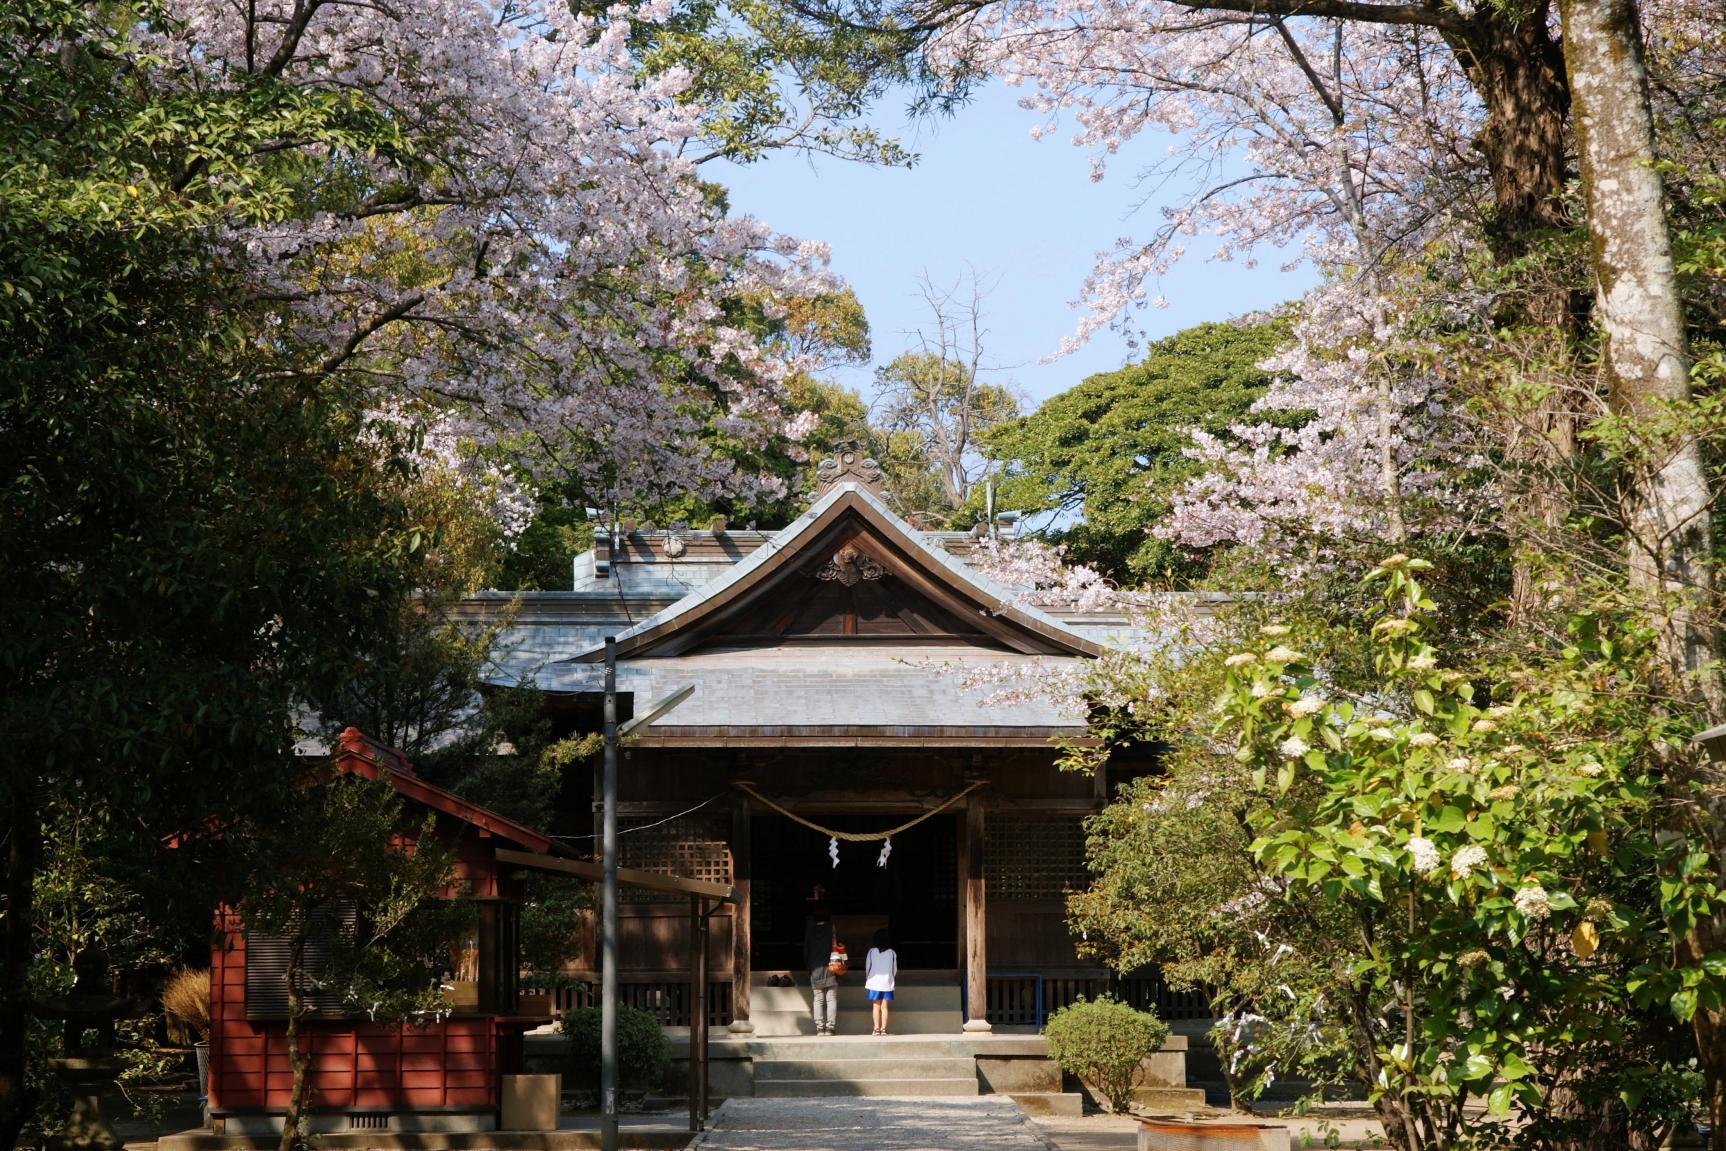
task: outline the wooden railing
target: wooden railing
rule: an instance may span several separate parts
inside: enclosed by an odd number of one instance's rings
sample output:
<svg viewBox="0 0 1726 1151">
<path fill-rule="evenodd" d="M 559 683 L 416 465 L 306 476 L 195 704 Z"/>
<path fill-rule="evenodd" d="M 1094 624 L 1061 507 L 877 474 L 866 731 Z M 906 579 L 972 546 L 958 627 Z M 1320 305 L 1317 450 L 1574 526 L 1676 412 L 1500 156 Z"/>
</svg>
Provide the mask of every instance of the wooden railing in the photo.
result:
<svg viewBox="0 0 1726 1151">
<path fill-rule="evenodd" d="M 619 984 L 619 1002 L 654 1015 L 662 1026 L 685 1027 L 690 1026 L 692 987 L 688 981 L 663 980 L 657 981 L 623 982 Z M 571 987 L 558 988 L 553 994 L 553 1008 L 559 1014 L 579 1008 L 600 1006 L 600 984 L 594 982 Z M 709 1027 L 728 1026 L 732 1018 L 732 987 L 729 981 L 712 980 L 707 985 Z"/>
<path fill-rule="evenodd" d="M 1094 999 L 1106 992 L 1138 1008 L 1153 1010 L 1164 1021 L 1209 1018 L 1209 1003 L 1201 991 L 1172 991 L 1158 975 L 1124 977 L 1046 974 L 1038 972 L 990 972 L 987 984 L 989 1021 L 997 1025 L 1042 1027 L 1050 1014 L 1083 998 Z"/>
</svg>

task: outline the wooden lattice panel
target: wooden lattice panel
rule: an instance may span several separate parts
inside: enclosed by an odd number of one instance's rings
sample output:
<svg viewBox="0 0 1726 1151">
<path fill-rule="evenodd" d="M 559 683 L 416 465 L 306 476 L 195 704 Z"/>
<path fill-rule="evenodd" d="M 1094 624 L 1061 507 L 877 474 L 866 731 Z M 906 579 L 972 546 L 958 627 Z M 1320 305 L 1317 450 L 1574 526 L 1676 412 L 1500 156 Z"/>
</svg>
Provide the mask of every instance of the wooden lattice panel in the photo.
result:
<svg viewBox="0 0 1726 1151">
<path fill-rule="evenodd" d="M 650 820 L 636 822 L 635 828 L 620 827 L 620 866 L 641 870 L 729 885 L 733 882 L 732 859 L 726 835 L 728 821 L 723 818 L 687 817 L 657 824 Z M 623 898 L 631 902 L 661 902 L 682 900 L 681 896 L 625 888 Z"/>
<path fill-rule="evenodd" d="M 1081 816 L 1035 816 L 990 812 L 985 823 L 985 874 L 987 897 L 992 900 L 1045 900 L 1062 898 L 1066 892 L 1086 887 L 1085 844 Z"/>
</svg>

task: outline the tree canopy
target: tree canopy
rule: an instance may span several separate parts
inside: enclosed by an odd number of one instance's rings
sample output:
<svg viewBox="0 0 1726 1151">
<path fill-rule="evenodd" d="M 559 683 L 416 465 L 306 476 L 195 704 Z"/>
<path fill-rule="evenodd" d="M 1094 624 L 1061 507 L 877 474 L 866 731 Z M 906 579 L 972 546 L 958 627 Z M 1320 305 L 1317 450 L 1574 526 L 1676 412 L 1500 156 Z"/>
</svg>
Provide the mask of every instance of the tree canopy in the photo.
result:
<svg viewBox="0 0 1726 1151">
<path fill-rule="evenodd" d="M 1195 574 L 1201 569 L 1184 550 L 1150 533 L 1170 512 L 1175 493 L 1204 468 L 1191 454 L 1193 429 L 1219 435 L 1247 414 L 1271 381 L 1262 365 L 1288 337 L 1285 322 L 1264 318 L 1244 322 L 1201 324 L 1149 345 L 1143 359 L 1128 368 L 1092 376 L 1045 402 L 1034 412 L 991 428 L 985 438 L 988 452 L 1003 464 L 996 506 L 1057 515 L 1044 535 L 1059 537 L 1072 561 L 1091 566 L 1125 585 Z"/>
</svg>

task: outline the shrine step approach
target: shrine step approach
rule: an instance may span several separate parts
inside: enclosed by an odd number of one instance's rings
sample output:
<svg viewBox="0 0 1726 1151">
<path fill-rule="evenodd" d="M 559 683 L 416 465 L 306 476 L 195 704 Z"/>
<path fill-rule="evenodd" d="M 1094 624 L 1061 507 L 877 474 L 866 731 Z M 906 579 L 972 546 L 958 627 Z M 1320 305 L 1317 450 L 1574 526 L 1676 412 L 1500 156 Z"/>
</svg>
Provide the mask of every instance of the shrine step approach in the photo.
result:
<svg viewBox="0 0 1726 1151">
<path fill-rule="evenodd" d="M 1027 1113 L 1079 1115 L 1083 1098 L 1078 1093 L 1064 1091 L 1060 1069 L 1048 1056 L 1046 1041 L 1039 1035 L 961 1035 L 951 1023 L 945 1033 L 878 1037 L 867 1034 L 818 1037 L 714 1038 L 708 1046 L 714 1098 L 752 1097 L 767 1098 L 940 1098 L 1001 1094 L 1011 1096 Z M 672 1042 L 675 1078 L 678 1060 L 687 1060 L 687 1040 Z"/>
<path fill-rule="evenodd" d="M 956 976 L 946 973 L 907 972 L 899 981 L 892 1006 L 891 1031 L 898 1035 L 952 1035 L 961 1025 L 961 995 Z M 814 1036 L 810 988 L 804 985 L 776 986 L 757 984 L 751 991 L 752 1009 L 750 1017 L 756 1038 Z M 860 980 L 852 979 L 838 988 L 838 1037 L 857 1035 L 869 1037 L 872 1030 L 871 1006 Z"/>
</svg>

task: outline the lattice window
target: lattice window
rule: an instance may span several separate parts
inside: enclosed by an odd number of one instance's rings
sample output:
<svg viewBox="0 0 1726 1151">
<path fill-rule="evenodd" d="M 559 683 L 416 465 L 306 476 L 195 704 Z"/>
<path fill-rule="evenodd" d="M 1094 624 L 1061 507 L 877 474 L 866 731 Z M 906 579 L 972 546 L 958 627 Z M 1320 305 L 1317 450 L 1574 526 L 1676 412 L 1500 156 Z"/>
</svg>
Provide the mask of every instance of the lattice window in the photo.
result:
<svg viewBox="0 0 1726 1151">
<path fill-rule="evenodd" d="M 752 933 L 763 936 L 774 930 L 775 924 L 774 904 L 777 893 L 777 882 L 770 876 L 756 875 L 752 880 L 750 908 L 750 922 Z"/>
<path fill-rule="evenodd" d="M 730 821 L 724 817 L 698 817 L 687 817 L 658 824 L 651 818 L 636 819 L 619 828 L 620 866 L 729 885 L 733 882 L 732 860 L 726 835 Z M 621 898 L 634 903 L 682 901 L 683 896 L 645 891 L 624 886 L 619 893 Z"/>
<path fill-rule="evenodd" d="M 950 834 L 936 836 L 933 846 L 933 858 L 930 872 L 924 879 L 930 888 L 932 903 L 938 907 L 949 908 L 957 906 L 958 891 L 957 884 L 957 845 L 955 837 Z"/>
<path fill-rule="evenodd" d="M 985 820 L 985 878 L 988 899 L 1033 900 L 1060 899 L 1068 891 L 1084 887 L 1089 882 L 1085 866 L 1085 840 L 1080 816 L 1038 816 L 991 812 Z"/>
</svg>

